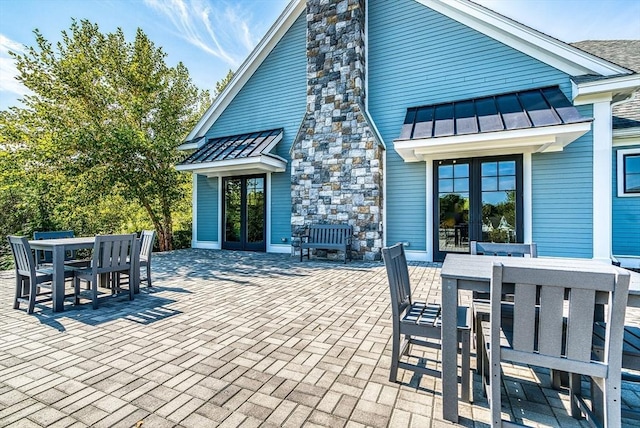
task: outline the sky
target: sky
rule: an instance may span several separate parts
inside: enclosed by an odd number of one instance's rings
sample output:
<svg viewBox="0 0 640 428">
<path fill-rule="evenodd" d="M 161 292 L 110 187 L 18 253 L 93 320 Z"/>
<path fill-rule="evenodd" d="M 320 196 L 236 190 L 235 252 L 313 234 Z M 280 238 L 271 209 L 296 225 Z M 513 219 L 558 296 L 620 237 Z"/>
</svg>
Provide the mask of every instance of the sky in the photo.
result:
<svg viewBox="0 0 640 428">
<path fill-rule="evenodd" d="M 166 62 L 171 66 L 181 62 L 187 67 L 194 83 L 200 88 L 213 90 L 215 83 L 224 77 L 230 69 L 236 70 L 286 7 L 290 0 L 0 0 L 0 110 L 20 105 L 19 100 L 27 91 L 15 78 L 17 71 L 8 51 L 20 52 L 27 46 L 35 46 L 33 30 L 37 28 L 48 41 L 58 42 L 62 31 L 70 27 L 72 19 L 86 19 L 98 24 L 101 32 L 110 33 L 121 27 L 128 40 L 133 40 L 137 28 L 141 28 L 153 42 L 167 53 Z M 565 42 L 585 40 L 625 39 L 640 39 L 640 0 L 474 0 L 488 8 Z"/>
</svg>

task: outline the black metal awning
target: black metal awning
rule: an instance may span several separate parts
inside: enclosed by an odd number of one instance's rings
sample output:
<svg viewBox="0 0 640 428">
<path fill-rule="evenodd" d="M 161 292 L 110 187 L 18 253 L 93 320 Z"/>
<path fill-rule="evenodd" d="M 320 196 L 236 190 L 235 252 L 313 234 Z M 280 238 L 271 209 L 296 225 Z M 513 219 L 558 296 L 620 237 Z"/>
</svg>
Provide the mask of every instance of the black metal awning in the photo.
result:
<svg viewBox="0 0 640 428">
<path fill-rule="evenodd" d="M 545 151 L 550 147 L 560 149 L 588 130 L 592 118 L 582 116 L 557 86 L 554 86 L 431 105 L 408 108 L 399 138 L 394 141 L 397 150 L 405 160 L 411 161 L 420 160 L 421 156 L 427 154 L 426 147 L 436 147 L 442 153 L 456 146 L 465 150 L 477 150 L 481 147 L 470 147 L 473 143 L 501 141 L 508 146 L 510 141 L 518 141 L 522 147 L 526 139 L 545 142 L 544 137 L 553 137 L 554 141 L 548 141 L 542 150 L 534 148 L 534 151 Z"/>
<path fill-rule="evenodd" d="M 177 170 L 191 171 L 208 175 L 215 175 L 222 172 L 234 171 L 253 172 L 261 171 L 282 172 L 286 167 L 286 160 L 269 152 L 283 137 L 283 128 L 209 139 L 203 146 L 198 149 L 177 166 Z"/>
</svg>

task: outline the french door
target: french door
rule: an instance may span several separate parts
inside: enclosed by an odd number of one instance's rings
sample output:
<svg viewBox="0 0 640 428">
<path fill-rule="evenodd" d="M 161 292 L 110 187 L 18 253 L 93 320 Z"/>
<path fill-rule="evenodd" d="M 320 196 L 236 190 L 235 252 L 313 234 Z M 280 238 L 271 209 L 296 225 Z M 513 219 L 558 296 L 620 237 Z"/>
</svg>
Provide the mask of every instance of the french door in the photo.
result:
<svg viewBox="0 0 640 428">
<path fill-rule="evenodd" d="M 222 248 L 237 250 L 266 251 L 266 193 L 265 189 L 266 175 L 257 175 L 255 176 L 231 177 L 223 177 L 223 210 L 224 228 L 223 233 Z"/>
<path fill-rule="evenodd" d="M 470 251 L 470 241 L 499 242 L 503 243 L 514 242 L 523 242 L 523 234 L 522 155 L 510 156 L 441 160 L 434 162 L 434 260 L 442 261 L 449 252 L 466 253 Z"/>
</svg>

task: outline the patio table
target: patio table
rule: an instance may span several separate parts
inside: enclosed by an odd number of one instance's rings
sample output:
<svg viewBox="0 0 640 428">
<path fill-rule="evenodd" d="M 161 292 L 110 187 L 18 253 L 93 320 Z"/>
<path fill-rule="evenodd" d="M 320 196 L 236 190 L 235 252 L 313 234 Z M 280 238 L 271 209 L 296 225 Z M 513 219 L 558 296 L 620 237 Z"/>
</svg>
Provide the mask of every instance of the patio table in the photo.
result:
<svg viewBox="0 0 640 428">
<path fill-rule="evenodd" d="M 53 272 L 52 279 L 52 294 L 53 312 L 62 312 L 64 309 L 64 285 L 65 281 L 64 274 L 64 264 L 66 251 L 85 249 L 93 249 L 96 239 L 94 235 L 93 237 L 81 237 L 39 240 L 30 240 L 29 244 L 32 249 L 37 250 L 52 251 Z M 139 260 L 137 256 L 134 259 L 134 278 L 130 278 L 131 283 L 134 284 L 135 292 L 137 290 L 139 270 L 138 266 Z M 134 248 L 132 254 L 139 254 L 138 248 Z M 135 241 L 137 247 L 139 244 L 137 238 Z"/>
<path fill-rule="evenodd" d="M 458 303 L 458 290 L 473 290 L 489 293 L 493 262 L 499 262 L 506 266 L 533 267 L 551 269 L 555 268 L 570 269 L 578 271 L 615 273 L 615 266 L 589 259 L 504 257 L 462 254 L 447 254 L 441 270 L 442 300 L 442 382 L 443 414 L 444 419 L 458 423 L 457 358 L 456 311 Z M 628 305 L 640 307 L 640 274 L 632 273 Z"/>
</svg>

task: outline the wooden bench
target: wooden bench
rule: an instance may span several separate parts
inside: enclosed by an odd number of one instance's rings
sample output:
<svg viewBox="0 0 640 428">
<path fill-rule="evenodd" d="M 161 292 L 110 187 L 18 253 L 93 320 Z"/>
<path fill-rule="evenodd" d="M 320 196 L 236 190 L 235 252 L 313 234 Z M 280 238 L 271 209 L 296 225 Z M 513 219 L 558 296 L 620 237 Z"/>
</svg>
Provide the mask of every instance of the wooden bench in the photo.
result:
<svg viewBox="0 0 640 428">
<path fill-rule="evenodd" d="M 322 224 L 320 225 L 310 225 L 301 237 L 300 250 L 300 261 L 302 261 L 305 248 L 307 251 L 307 258 L 310 259 L 310 249 L 339 250 L 345 253 L 344 263 L 346 263 L 347 258 L 352 259 L 350 254 L 353 231 L 352 226 L 344 224 Z"/>
</svg>

